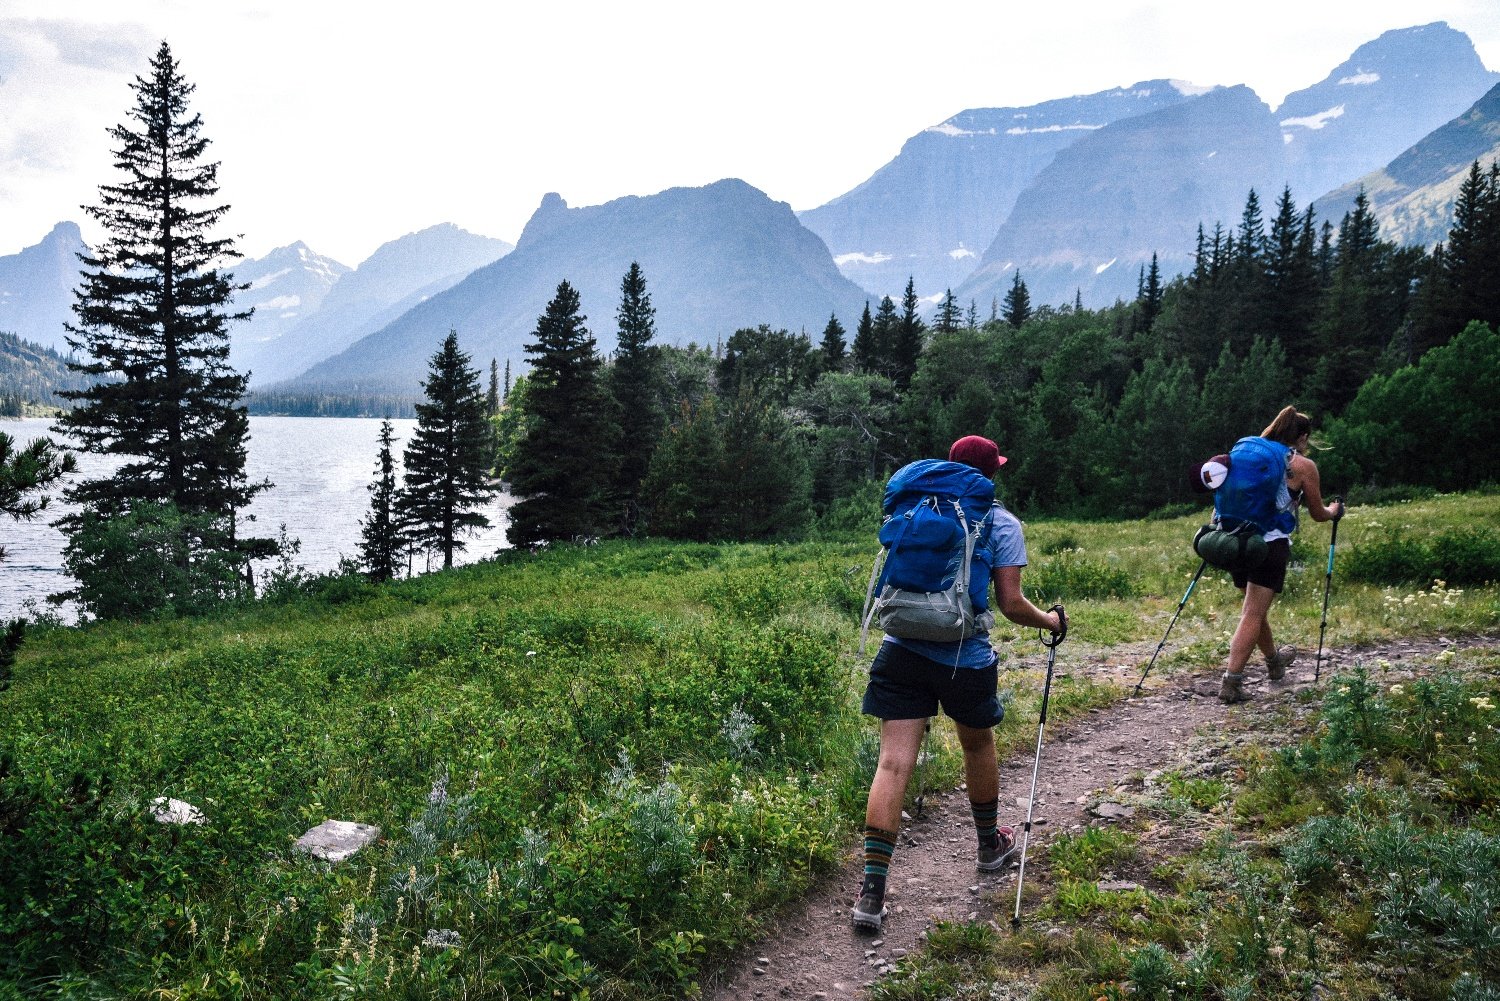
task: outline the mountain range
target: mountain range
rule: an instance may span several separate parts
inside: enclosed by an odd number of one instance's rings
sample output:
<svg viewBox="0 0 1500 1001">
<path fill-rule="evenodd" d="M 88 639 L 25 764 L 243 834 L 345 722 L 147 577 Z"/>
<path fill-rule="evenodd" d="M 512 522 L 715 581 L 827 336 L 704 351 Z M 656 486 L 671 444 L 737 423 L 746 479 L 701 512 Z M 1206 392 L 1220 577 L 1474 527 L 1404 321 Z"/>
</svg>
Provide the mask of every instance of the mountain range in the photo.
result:
<svg viewBox="0 0 1500 1001">
<path fill-rule="evenodd" d="M 40 242 L 13 255 L 0 257 L 0 329 L 63 354 L 69 353 L 64 325 L 72 320 L 73 291 L 81 265 L 77 256 L 88 251 L 76 222 L 59 222 Z"/>
<path fill-rule="evenodd" d="M 1457 193 L 1473 162 L 1489 164 L 1500 160 L 1500 84 L 1496 85 L 1466 112 L 1432 132 L 1381 169 L 1349 182 L 1319 199 L 1314 205 L 1321 216 L 1336 219 L 1352 209 L 1357 194 L 1363 189 L 1384 237 L 1399 243 L 1429 247 L 1447 238 Z"/>
<path fill-rule="evenodd" d="M 851 332 L 864 305 L 888 294 L 897 299 L 909 278 L 928 303 L 949 290 L 986 316 L 1020 273 L 1035 304 L 1082 301 L 1091 307 L 1134 296 L 1142 268 L 1156 253 L 1165 279 L 1190 268 L 1197 228 L 1234 227 L 1253 188 L 1267 216 L 1284 188 L 1335 225 L 1362 186 L 1387 238 L 1427 245 L 1445 237 L 1455 193 L 1472 161 L 1500 158 L 1500 75 L 1483 67 L 1468 37 L 1440 22 L 1381 34 L 1309 87 L 1291 94 L 1274 110 L 1245 86 L 1200 87 L 1161 79 L 1026 107 L 970 108 L 908 139 L 897 156 L 844 195 L 799 214 L 738 179 L 571 209 L 558 193 L 545 195 L 515 246 L 444 225 L 394 239 L 353 270 L 297 242 L 233 268 L 255 317 L 231 330 L 233 359 L 257 387 L 415 393 L 429 357 L 450 328 L 479 365 L 493 358 L 521 363 L 537 319 L 564 278 L 577 287 L 602 352 L 612 350 L 620 280 L 633 260 L 645 270 L 663 342 L 714 344 L 741 327 L 765 324 L 818 336 L 831 313 Z M 39 243 L 0 261 L 0 329 L 61 351 L 83 244 L 78 226 L 62 222 Z"/>
<path fill-rule="evenodd" d="M 481 364 L 492 358 L 523 360 L 523 347 L 562 279 L 576 287 L 600 350 L 608 354 L 615 346 L 614 314 L 619 302 L 621 282 L 632 262 L 641 264 L 655 308 L 658 337 L 665 342 L 711 344 L 739 328 L 763 324 L 818 335 L 830 315 L 856 316 L 869 295 L 839 272 L 821 239 L 799 224 L 791 209 L 740 180 L 727 179 L 699 188 L 675 188 L 647 197 L 630 196 L 592 207 L 571 209 L 557 193 L 546 194 L 511 253 L 409 311 L 390 324 L 302 374 L 296 384 L 338 391 L 412 391 L 426 374 L 426 363 L 450 329 L 458 331 L 460 346 Z"/>
<path fill-rule="evenodd" d="M 1300 206 L 1383 165 L 1465 110 L 1500 80 L 1500 74 L 1485 69 L 1467 36 L 1440 22 L 1386 33 L 1363 46 L 1316 84 L 1289 95 L 1275 112 L 1244 86 L 1199 91 L 1178 83 L 1168 88 L 1180 98 L 1111 121 L 1095 118 L 1092 128 L 1070 129 L 1045 164 L 1019 146 L 1008 153 L 1035 170 L 968 276 L 955 288 L 951 268 L 931 266 L 954 245 L 931 236 L 935 224 L 878 230 L 891 205 L 931 202 L 926 186 L 941 170 L 917 168 L 927 146 L 911 139 L 898 157 L 867 181 L 825 207 L 802 213 L 804 222 L 825 238 L 845 274 L 859 281 L 871 259 L 890 261 L 872 293 L 897 295 L 909 271 L 920 293 L 930 299 L 952 287 L 961 300 L 989 305 L 1021 270 L 1033 302 L 1071 302 L 1077 294 L 1091 307 L 1133 295 L 1140 268 L 1157 252 L 1169 277 L 1192 252 L 1197 225 L 1234 224 L 1253 186 L 1268 206 L 1288 186 Z M 948 121 L 981 120 L 992 113 L 976 109 Z M 998 109 L 1007 115 L 1039 114 L 1048 104 L 1030 109 Z M 879 233 L 886 242 L 854 239 Z M 1155 82 L 1136 88 L 1161 90 Z"/>
<path fill-rule="evenodd" d="M 295 376 L 386 325 L 431 296 L 449 289 L 475 270 L 505 256 L 514 246 L 504 241 L 474 234 L 446 222 L 383 244 L 353 271 L 343 268 L 343 275 L 324 292 L 319 307 L 291 326 L 260 338 L 245 347 L 235 361 L 251 374 L 252 385 L 262 386 Z M 252 326 L 260 324 L 259 309 Z"/>
</svg>

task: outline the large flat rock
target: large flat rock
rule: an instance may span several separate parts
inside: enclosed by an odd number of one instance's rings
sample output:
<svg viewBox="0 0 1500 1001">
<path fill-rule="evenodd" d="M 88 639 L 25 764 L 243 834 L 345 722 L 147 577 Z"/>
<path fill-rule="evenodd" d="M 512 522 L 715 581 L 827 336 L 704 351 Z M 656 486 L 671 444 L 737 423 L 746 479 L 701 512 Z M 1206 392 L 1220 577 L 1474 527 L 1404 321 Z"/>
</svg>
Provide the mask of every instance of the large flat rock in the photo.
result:
<svg viewBox="0 0 1500 1001">
<path fill-rule="evenodd" d="M 294 847 L 319 859 L 333 863 L 343 861 L 378 839 L 381 833 L 379 827 L 355 822 L 329 819 L 308 831 L 297 840 Z"/>
</svg>

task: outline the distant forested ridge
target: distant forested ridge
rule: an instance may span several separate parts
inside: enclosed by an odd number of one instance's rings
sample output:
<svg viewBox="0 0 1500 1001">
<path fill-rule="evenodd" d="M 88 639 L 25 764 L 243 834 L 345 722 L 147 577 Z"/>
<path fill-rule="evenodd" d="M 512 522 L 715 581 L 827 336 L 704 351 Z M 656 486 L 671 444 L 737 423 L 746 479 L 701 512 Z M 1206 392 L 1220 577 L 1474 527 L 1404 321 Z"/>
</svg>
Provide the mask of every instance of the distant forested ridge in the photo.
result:
<svg viewBox="0 0 1500 1001">
<path fill-rule="evenodd" d="M 321 392 L 309 390 L 290 392 L 270 390 L 248 392 L 243 401 L 251 415 L 268 416 L 384 418 L 411 418 L 415 416 L 416 396 L 375 392 L 366 393 L 350 392 Z"/>
<path fill-rule="evenodd" d="M 59 391 L 82 389 L 94 381 L 83 375 L 68 371 L 65 358 L 53 350 L 8 332 L 0 332 L 0 416 L 21 416 L 29 407 L 44 408 L 66 408 L 69 404 L 58 395 Z"/>
</svg>

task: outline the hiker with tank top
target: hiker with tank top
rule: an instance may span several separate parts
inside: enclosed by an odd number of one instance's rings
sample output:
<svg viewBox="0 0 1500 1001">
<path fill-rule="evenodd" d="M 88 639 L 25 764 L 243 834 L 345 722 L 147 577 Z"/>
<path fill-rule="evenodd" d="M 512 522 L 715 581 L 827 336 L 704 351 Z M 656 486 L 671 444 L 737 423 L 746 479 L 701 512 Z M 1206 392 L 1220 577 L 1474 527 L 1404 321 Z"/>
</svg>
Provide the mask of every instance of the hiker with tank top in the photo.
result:
<svg viewBox="0 0 1500 1001">
<path fill-rule="evenodd" d="M 1028 560 L 1020 521 L 993 498 L 993 477 L 1006 460 L 991 439 L 968 435 L 953 443 L 947 461 L 922 460 L 897 471 L 887 489 L 888 500 L 902 483 L 915 480 L 925 484 L 917 492 L 932 491 L 952 505 L 959 497 L 985 509 L 971 533 L 978 536 L 973 566 L 989 569 L 964 599 L 972 601 L 981 624 L 966 638 L 950 642 L 886 635 L 873 661 L 862 712 L 881 720 L 878 765 L 869 792 L 865 822 L 865 868 L 859 897 L 850 914 L 853 927 L 864 932 L 879 932 L 885 913 L 886 885 L 900 827 L 904 795 L 917 763 L 928 720 L 940 709 L 954 721 L 963 752 L 966 783 L 977 840 L 977 869 L 994 872 L 1006 864 L 1015 848 L 1013 828 L 999 824 L 999 774 L 992 728 L 1004 718 L 997 692 L 997 656 L 989 641 L 988 586 L 993 580 L 997 608 L 1009 621 L 1061 635 L 1067 628 L 1062 606 L 1043 612 L 1021 593 L 1020 575 Z"/>
<path fill-rule="evenodd" d="M 1323 501 L 1318 467 L 1306 454 L 1310 447 L 1311 418 L 1287 405 L 1261 433 L 1260 438 L 1285 449 L 1286 475 L 1276 499 L 1272 526 L 1264 535 L 1268 550 L 1264 562 L 1254 569 L 1232 571 L 1234 585 L 1244 593 L 1241 617 L 1230 643 L 1229 656 L 1218 697 L 1227 704 L 1245 701 L 1244 669 L 1254 649 L 1259 648 L 1266 658 L 1268 679 L 1280 682 L 1298 653 L 1293 645 L 1276 647 L 1268 618 L 1271 605 L 1284 586 L 1290 551 L 1290 537 L 1297 527 L 1297 508 L 1304 503 L 1313 521 L 1324 522 L 1342 516 L 1343 504 L 1337 501 L 1326 507 Z"/>
</svg>

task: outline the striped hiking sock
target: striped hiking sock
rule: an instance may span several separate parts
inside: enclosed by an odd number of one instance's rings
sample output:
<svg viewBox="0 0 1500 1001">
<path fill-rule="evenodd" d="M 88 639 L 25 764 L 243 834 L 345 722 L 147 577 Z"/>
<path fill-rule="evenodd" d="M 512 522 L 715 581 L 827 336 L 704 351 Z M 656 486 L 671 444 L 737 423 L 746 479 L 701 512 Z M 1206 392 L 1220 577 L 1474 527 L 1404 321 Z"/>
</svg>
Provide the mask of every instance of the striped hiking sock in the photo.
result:
<svg viewBox="0 0 1500 1001">
<path fill-rule="evenodd" d="M 980 849 L 995 849 L 999 844 L 998 827 L 998 798 L 984 803 L 971 802 L 971 810 Z"/>
<path fill-rule="evenodd" d="M 871 826 L 865 826 L 865 867 L 861 895 L 872 893 L 883 899 L 891 861 L 897 841 L 897 833 Z"/>
</svg>

